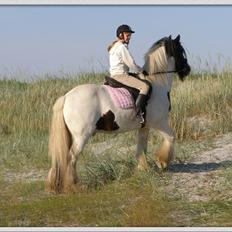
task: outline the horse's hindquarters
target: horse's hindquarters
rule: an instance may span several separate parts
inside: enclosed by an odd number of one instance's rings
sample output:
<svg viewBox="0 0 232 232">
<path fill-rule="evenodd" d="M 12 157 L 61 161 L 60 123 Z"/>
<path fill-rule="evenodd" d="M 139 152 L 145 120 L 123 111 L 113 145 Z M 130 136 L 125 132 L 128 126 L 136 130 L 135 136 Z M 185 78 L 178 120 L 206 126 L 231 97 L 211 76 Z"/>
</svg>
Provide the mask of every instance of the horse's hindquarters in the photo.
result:
<svg viewBox="0 0 232 232">
<path fill-rule="evenodd" d="M 95 125 L 97 121 L 101 114 L 101 109 L 99 101 L 98 92 L 98 87 L 95 85 L 80 85 L 72 90 L 66 94 L 64 109 L 64 117 L 66 124 L 70 131 L 73 136 L 84 136 L 91 135 L 94 131 L 96 127 Z"/>
</svg>

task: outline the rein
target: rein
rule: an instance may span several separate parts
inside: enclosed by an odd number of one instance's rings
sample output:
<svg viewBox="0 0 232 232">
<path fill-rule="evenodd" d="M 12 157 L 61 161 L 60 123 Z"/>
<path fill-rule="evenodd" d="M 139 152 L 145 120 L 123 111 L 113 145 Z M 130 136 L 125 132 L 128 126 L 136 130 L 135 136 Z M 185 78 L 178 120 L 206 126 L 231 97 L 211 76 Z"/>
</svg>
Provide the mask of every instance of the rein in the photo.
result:
<svg viewBox="0 0 232 232">
<path fill-rule="evenodd" d="M 180 70 L 166 71 L 164 71 L 156 72 L 150 75 L 157 75 L 161 74 L 174 73 L 180 72 L 185 70 L 185 68 L 184 68 Z"/>
<path fill-rule="evenodd" d="M 183 69 L 176 71 L 177 70 L 169 71 L 164 71 L 156 72 L 150 75 L 156 75 L 163 74 L 172 73 L 176 73 L 184 70 L 184 67 Z"/>
<path fill-rule="evenodd" d="M 178 71 L 162 71 L 160 72 L 156 72 L 150 75 L 156 75 L 163 74 L 172 73 L 176 73 Z"/>
</svg>

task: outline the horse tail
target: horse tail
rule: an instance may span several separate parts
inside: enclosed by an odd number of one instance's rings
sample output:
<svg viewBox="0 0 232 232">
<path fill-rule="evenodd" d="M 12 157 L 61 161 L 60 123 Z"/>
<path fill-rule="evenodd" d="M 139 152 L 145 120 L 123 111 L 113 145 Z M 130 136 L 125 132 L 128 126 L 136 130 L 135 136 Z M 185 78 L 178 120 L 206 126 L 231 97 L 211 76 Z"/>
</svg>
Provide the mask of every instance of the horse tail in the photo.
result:
<svg viewBox="0 0 232 232">
<path fill-rule="evenodd" d="M 53 113 L 50 126 L 49 141 L 49 155 L 51 158 L 51 168 L 48 175 L 47 182 L 47 190 L 58 193 L 63 192 L 66 184 L 65 181 L 65 177 L 68 165 L 69 159 L 69 152 L 71 145 L 71 135 L 65 123 L 63 113 L 63 108 L 65 100 L 65 96 L 61 96 L 63 97 L 58 98 L 53 107 Z"/>
</svg>

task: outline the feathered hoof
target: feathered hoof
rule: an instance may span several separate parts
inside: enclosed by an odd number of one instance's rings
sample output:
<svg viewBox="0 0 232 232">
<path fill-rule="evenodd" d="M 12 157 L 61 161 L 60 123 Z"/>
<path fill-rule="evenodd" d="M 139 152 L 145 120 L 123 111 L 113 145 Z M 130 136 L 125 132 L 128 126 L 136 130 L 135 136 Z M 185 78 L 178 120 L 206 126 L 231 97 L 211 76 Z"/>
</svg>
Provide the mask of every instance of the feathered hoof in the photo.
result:
<svg viewBox="0 0 232 232">
<path fill-rule="evenodd" d="M 139 171 L 148 171 L 149 169 L 148 164 L 146 163 L 141 163 L 143 164 L 138 164 L 137 169 Z"/>
<path fill-rule="evenodd" d="M 68 194 L 72 194 L 80 192 L 86 189 L 85 188 L 85 187 L 81 185 L 78 183 L 74 184 L 68 186 L 65 186 L 63 192 L 61 193 Z"/>
<path fill-rule="evenodd" d="M 54 169 L 50 169 L 47 179 L 45 183 L 45 191 L 49 192 L 47 193 L 57 194 L 61 194 L 76 193 L 81 191 L 85 188 L 78 182 L 78 178 L 75 176 L 68 176 L 67 174 L 66 178 L 60 179 L 62 178 L 57 178 L 57 172 L 54 171 Z"/>
<path fill-rule="evenodd" d="M 146 156 L 147 155 L 143 154 L 139 156 L 138 157 L 138 161 L 137 170 L 140 171 L 145 171 L 149 170 L 149 166 L 147 162 Z"/>
<path fill-rule="evenodd" d="M 57 189 L 56 187 L 52 187 L 46 183 L 45 188 L 45 189 L 48 193 L 55 194 L 73 194 L 81 192 L 85 190 L 87 188 L 79 184 L 74 184 L 67 186 L 65 186 L 62 188 Z"/>
<path fill-rule="evenodd" d="M 47 178 L 45 182 L 45 191 L 49 193 L 57 193 L 58 191 L 58 189 L 56 183 L 56 171 L 55 173 L 54 169 L 51 168 L 49 171 Z"/>
<path fill-rule="evenodd" d="M 155 162 L 156 164 L 159 169 L 164 171 L 167 170 L 168 166 L 168 163 L 157 158 L 156 157 Z"/>
</svg>

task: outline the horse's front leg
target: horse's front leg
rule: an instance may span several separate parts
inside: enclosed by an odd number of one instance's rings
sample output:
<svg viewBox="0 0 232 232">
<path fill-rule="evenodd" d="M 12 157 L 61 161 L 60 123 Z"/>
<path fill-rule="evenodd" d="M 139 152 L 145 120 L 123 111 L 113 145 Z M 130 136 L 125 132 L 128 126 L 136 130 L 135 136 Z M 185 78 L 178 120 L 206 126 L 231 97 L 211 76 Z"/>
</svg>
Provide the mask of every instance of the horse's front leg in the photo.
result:
<svg viewBox="0 0 232 232">
<path fill-rule="evenodd" d="M 169 127 L 168 122 L 166 122 L 158 128 L 157 128 L 163 138 L 163 142 L 160 148 L 155 155 L 156 164 L 157 164 L 160 169 L 166 169 L 172 160 L 173 159 L 174 149 L 174 142 L 175 138 L 173 130 Z"/>
<path fill-rule="evenodd" d="M 140 128 L 138 131 L 138 140 L 137 147 L 136 156 L 138 163 L 138 170 L 147 170 L 148 168 L 147 160 L 146 158 L 147 148 L 148 136 L 149 132 L 149 128 L 147 128 L 143 127 L 145 128 Z"/>
</svg>

